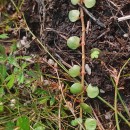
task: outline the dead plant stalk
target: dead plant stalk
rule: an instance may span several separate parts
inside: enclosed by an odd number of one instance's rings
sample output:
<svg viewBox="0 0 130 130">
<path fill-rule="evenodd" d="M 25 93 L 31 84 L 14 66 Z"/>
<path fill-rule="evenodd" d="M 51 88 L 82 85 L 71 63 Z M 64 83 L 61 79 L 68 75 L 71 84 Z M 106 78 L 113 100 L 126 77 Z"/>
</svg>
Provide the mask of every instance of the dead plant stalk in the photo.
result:
<svg viewBox="0 0 130 130">
<path fill-rule="evenodd" d="M 84 17 L 84 13 L 82 8 L 80 6 L 80 13 L 82 28 L 82 35 L 81 39 L 82 51 L 82 72 L 81 83 L 83 87 L 84 90 L 84 82 L 85 68 L 85 28 Z M 82 120 L 82 108 L 80 108 L 80 117 Z M 81 95 L 81 102 L 83 102 L 83 92 Z M 80 127 L 80 130 L 82 130 L 82 127 Z M 82 4 L 82 0 L 81 0 L 81 4 Z"/>
</svg>

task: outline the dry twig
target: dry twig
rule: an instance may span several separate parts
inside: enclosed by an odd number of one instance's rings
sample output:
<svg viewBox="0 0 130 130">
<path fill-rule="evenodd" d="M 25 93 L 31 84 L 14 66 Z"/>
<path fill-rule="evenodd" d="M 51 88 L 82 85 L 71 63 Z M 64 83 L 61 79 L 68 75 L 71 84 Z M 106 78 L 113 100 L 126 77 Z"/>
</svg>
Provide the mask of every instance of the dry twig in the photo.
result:
<svg viewBox="0 0 130 130">
<path fill-rule="evenodd" d="M 128 16 L 125 16 L 118 18 L 118 22 L 128 20 L 130 19 L 130 15 L 126 15 Z"/>
<path fill-rule="evenodd" d="M 81 83 L 84 89 L 84 82 L 85 68 L 85 28 L 84 15 L 83 9 L 80 7 L 80 14 L 81 18 L 82 30 L 82 36 L 81 40 L 82 50 L 82 72 Z M 82 120 L 82 108 L 80 108 L 80 117 Z M 81 96 L 81 102 L 83 102 L 83 93 Z M 80 125 L 80 130 L 82 130 L 82 128 Z M 82 0 L 81 0 L 81 4 L 82 4 Z"/>
</svg>

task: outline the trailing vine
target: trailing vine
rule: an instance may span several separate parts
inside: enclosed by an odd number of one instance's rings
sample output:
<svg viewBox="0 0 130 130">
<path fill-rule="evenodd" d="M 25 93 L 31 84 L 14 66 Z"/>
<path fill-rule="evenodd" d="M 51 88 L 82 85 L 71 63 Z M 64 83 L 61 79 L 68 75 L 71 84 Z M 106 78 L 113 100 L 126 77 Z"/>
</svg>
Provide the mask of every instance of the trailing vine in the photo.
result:
<svg viewBox="0 0 130 130">
<path fill-rule="evenodd" d="M 69 13 L 69 18 L 71 22 L 76 22 L 80 17 L 82 29 L 81 41 L 80 42 L 79 37 L 75 36 L 70 37 L 67 41 L 67 45 L 69 48 L 74 50 L 78 48 L 79 47 L 79 43 L 81 43 L 82 57 L 81 75 L 81 83 L 74 83 L 70 88 L 70 92 L 73 94 L 81 94 L 81 98 L 80 103 L 81 103 L 80 108 L 80 118 L 78 118 L 72 121 L 71 123 L 74 127 L 75 126 L 82 123 L 83 117 L 83 110 L 87 111 L 87 113 L 92 114 L 91 107 L 85 103 L 84 104 L 83 95 L 85 88 L 87 92 L 88 97 L 93 98 L 94 98 L 99 94 L 99 90 L 98 87 L 94 87 L 90 84 L 89 86 L 88 84 L 87 90 L 85 87 L 85 83 L 84 79 L 85 75 L 85 42 L 86 44 L 85 38 L 86 36 L 85 32 L 85 28 L 84 13 L 82 8 L 80 6 L 80 11 L 78 10 L 71 10 Z M 82 5 L 84 4 L 87 8 L 91 8 L 95 5 L 96 1 L 94 0 L 71 0 L 71 2 L 73 5 L 77 5 L 78 4 Z M 84 124 L 85 128 L 88 130 L 95 130 L 96 128 L 97 123 L 95 119 L 93 118 L 86 118 Z M 74 65 L 69 71 L 69 73 L 71 77 L 75 77 L 79 75 L 79 71 L 80 69 L 78 65 Z M 94 51 L 93 52 L 91 58 L 98 58 L 98 53 Z M 82 130 L 82 125 L 80 125 L 80 130 Z"/>
</svg>

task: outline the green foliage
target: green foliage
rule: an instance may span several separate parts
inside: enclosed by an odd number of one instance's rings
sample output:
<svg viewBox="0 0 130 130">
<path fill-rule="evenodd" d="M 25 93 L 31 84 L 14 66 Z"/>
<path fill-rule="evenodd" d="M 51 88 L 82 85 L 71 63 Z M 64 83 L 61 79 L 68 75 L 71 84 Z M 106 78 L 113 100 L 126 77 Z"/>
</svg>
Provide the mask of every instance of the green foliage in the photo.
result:
<svg viewBox="0 0 130 130">
<path fill-rule="evenodd" d="M 27 116 L 22 116 L 18 118 L 17 123 L 17 127 L 19 127 L 19 130 L 30 130 L 30 126 L 29 119 Z"/>
<path fill-rule="evenodd" d="M 0 61 L 1 63 L 5 61 L 6 59 L 6 53 L 5 49 L 1 44 L 0 46 Z"/>
<path fill-rule="evenodd" d="M 76 49 L 80 46 L 80 38 L 76 36 L 74 36 L 70 37 L 67 41 L 67 46 L 71 49 L 75 50 Z"/>
<path fill-rule="evenodd" d="M 3 102 L 0 102 L 0 113 L 4 111 L 4 107 Z"/>
<path fill-rule="evenodd" d="M 96 98 L 94 97 L 98 96 L 99 92 L 99 88 L 97 86 L 93 86 L 90 84 L 89 84 L 86 90 L 87 92 L 88 97 L 92 98 Z"/>
<path fill-rule="evenodd" d="M 14 130 L 15 128 L 15 123 L 10 121 L 6 124 L 5 129 L 6 130 Z"/>
<path fill-rule="evenodd" d="M 39 96 L 43 95 L 46 96 L 44 95 L 49 95 L 49 92 L 43 89 L 39 88 L 37 88 L 37 91 L 36 89 L 35 94 Z"/>
<path fill-rule="evenodd" d="M 84 125 L 85 125 L 86 130 L 95 130 L 97 125 L 97 123 L 95 119 L 91 118 L 87 118 L 85 121 Z"/>
<path fill-rule="evenodd" d="M 80 13 L 79 10 L 73 10 L 69 11 L 69 20 L 72 22 L 76 22 L 79 18 Z"/>
<path fill-rule="evenodd" d="M 81 0 L 71 0 L 71 2 L 73 5 L 77 5 L 80 1 Z"/>
<path fill-rule="evenodd" d="M 79 83 L 74 83 L 70 88 L 70 92 L 73 94 L 80 94 L 83 90 L 83 88 L 81 84 Z"/>
<path fill-rule="evenodd" d="M 14 42 L 11 46 L 11 52 L 12 52 L 16 51 L 17 47 L 16 41 L 14 41 Z"/>
<path fill-rule="evenodd" d="M 36 123 L 33 127 L 34 130 L 45 130 L 45 126 L 41 123 Z"/>
<path fill-rule="evenodd" d="M 91 57 L 92 59 L 97 58 L 99 57 L 100 51 L 98 48 L 95 48 L 91 49 Z"/>
<path fill-rule="evenodd" d="M 18 76 L 17 78 L 18 84 L 23 84 L 25 79 L 23 71 L 21 71 Z"/>
<path fill-rule="evenodd" d="M 3 87 L 0 87 L 0 97 L 1 99 L 4 95 L 5 94 L 4 89 Z"/>
<path fill-rule="evenodd" d="M 41 126 L 38 126 L 33 129 L 35 130 L 45 130 L 45 127 Z"/>
<path fill-rule="evenodd" d="M 5 65 L 4 64 L 0 64 L 0 84 L 2 84 L 3 83 L 5 78 L 6 78 L 7 74 L 7 70 Z"/>
<path fill-rule="evenodd" d="M 80 75 L 80 67 L 81 66 L 75 65 L 69 69 L 69 73 L 71 77 L 76 77 Z"/>
<path fill-rule="evenodd" d="M 4 80 L 7 81 L 7 86 L 10 90 L 12 88 L 15 82 L 15 75 L 13 74 L 10 75 Z"/>
<path fill-rule="evenodd" d="M 81 118 L 77 118 L 71 121 L 71 123 L 72 126 L 77 126 L 77 125 L 82 123 L 82 119 Z"/>
<path fill-rule="evenodd" d="M 96 4 L 96 0 L 83 0 L 84 3 L 87 8 L 91 8 Z"/>
<path fill-rule="evenodd" d="M 55 96 L 51 97 L 50 102 L 50 106 L 53 106 L 54 105 L 56 101 L 54 97 Z"/>
<path fill-rule="evenodd" d="M 80 106 L 83 110 L 85 113 L 92 114 L 92 108 L 88 105 L 85 103 L 81 103 Z"/>
<path fill-rule="evenodd" d="M 12 55 L 11 54 L 8 58 L 8 63 L 18 68 L 20 68 L 20 67 L 17 61 L 17 58 Z"/>
<path fill-rule="evenodd" d="M 46 104 L 48 100 L 49 102 L 50 98 L 49 96 L 45 96 L 41 98 L 38 98 L 38 104 Z"/>
<path fill-rule="evenodd" d="M 0 34 L 0 39 L 5 39 L 9 38 L 8 34 L 4 33 L 6 34 Z"/>
</svg>

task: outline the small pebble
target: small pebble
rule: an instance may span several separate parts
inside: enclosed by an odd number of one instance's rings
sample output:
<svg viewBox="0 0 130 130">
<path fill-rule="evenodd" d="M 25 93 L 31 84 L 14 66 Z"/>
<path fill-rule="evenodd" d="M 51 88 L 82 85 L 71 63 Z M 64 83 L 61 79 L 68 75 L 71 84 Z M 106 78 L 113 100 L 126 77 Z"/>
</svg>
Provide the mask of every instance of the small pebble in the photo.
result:
<svg viewBox="0 0 130 130">
<path fill-rule="evenodd" d="M 108 111 L 105 115 L 105 119 L 109 120 L 110 118 L 111 120 L 111 113 L 109 112 Z"/>
<path fill-rule="evenodd" d="M 128 36 L 128 33 L 125 33 L 123 36 L 123 37 L 128 38 L 129 34 Z"/>
<path fill-rule="evenodd" d="M 48 64 L 53 66 L 55 63 L 52 59 L 49 59 L 48 62 Z"/>
<path fill-rule="evenodd" d="M 11 103 L 10 106 L 11 107 L 13 108 L 15 105 L 16 104 Z"/>
<path fill-rule="evenodd" d="M 16 102 L 15 98 L 14 100 L 13 98 L 10 102 L 12 103 L 10 104 L 15 104 Z"/>
<path fill-rule="evenodd" d="M 44 80 L 43 83 L 44 86 L 46 86 L 50 84 L 49 81 L 50 80 Z"/>
<path fill-rule="evenodd" d="M 100 89 L 100 93 L 103 93 L 104 95 L 105 91 L 101 89 Z"/>
<path fill-rule="evenodd" d="M 20 42 L 17 42 L 17 48 L 19 48 L 19 50 L 22 46 Z"/>
<path fill-rule="evenodd" d="M 91 69 L 89 65 L 87 63 L 85 66 L 85 69 L 89 76 L 90 74 L 91 76 Z"/>
</svg>

